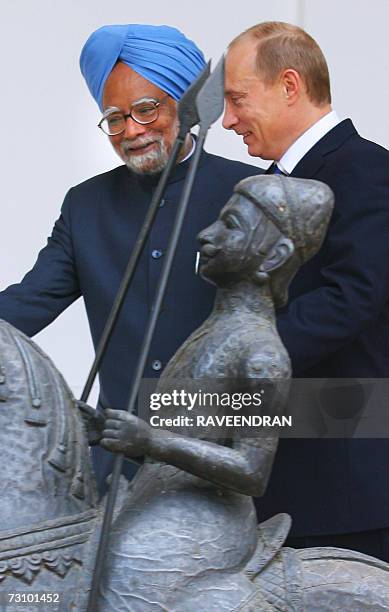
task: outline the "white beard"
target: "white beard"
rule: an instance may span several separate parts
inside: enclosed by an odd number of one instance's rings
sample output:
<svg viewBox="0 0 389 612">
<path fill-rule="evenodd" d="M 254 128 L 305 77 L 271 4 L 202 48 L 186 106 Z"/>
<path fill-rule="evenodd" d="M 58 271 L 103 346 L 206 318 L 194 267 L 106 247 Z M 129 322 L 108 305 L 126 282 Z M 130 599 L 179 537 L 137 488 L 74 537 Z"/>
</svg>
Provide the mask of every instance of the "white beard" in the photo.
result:
<svg viewBox="0 0 389 612">
<path fill-rule="evenodd" d="M 169 154 L 167 150 L 166 145 L 162 136 L 157 136 L 152 139 L 148 138 L 140 139 L 137 140 L 137 146 L 149 143 L 147 142 L 157 141 L 159 146 L 154 148 L 153 150 L 143 155 L 131 155 L 131 146 L 133 146 L 134 142 L 123 141 L 120 146 L 122 153 L 122 159 L 130 170 L 141 175 L 151 175 L 160 173 L 166 166 L 169 158 Z"/>
</svg>

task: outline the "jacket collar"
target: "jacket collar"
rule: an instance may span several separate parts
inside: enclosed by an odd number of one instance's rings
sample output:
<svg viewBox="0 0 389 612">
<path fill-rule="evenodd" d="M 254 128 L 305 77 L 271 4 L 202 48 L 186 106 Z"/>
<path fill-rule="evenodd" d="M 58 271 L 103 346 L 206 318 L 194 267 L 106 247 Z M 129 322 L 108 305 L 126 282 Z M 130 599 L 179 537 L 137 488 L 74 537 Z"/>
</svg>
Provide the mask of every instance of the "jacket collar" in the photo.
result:
<svg viewBox="0 0 389 612">
<path fill-rule="evenodd" d="M 290 176 L 300 178 L 312 178 L 318 172 L 325 162 L 325 155 L 339 148 L 348 139 L 357 133 L 355 127 L 350 119 L 346 119 L 333 128 L 310 149 L 295 167 Z"/>
</svg>

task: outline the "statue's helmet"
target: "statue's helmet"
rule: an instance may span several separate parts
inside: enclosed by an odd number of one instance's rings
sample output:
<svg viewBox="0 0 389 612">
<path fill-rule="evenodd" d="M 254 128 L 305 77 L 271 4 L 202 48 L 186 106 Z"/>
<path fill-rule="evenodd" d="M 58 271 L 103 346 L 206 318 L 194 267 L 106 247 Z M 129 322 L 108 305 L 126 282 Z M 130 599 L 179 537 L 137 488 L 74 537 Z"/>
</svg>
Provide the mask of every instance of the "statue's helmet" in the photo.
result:
<svg viewBox="0 0 389 612">
<path fill-rule="evenodd" d="M 275 305 L 280 308 L 287 303 L 289 284 L 300 266 L 305 263 L 316 254 L 322 245 L 326 235 L 334 204 L 334 195 L 331 189 L 325 183 L 314 180 L 285 177 L 281 175 L 262 175 L 245 178 L 235 186 L 234 192 L 246 198 L 259 208 L 263 214 L 292 244 L 291 252 L 281 267 L 270 274 L 270 285 Z"/>
<path fill-rule="evenodd" d="M 269 218 L 282 234 L 291 240 L 294 246 L 295 252 L 301 263 L 305 263 L 318 251 L 324 239 L 333 207 L 334 197 L 332 190 L 325 184 L 316 180 L 285 177 L 278 175 L 262 175 L 243 179 L 234 187 L 234 192 L 243 195 L 261 209 L 265 216 Z"/>
</svg>

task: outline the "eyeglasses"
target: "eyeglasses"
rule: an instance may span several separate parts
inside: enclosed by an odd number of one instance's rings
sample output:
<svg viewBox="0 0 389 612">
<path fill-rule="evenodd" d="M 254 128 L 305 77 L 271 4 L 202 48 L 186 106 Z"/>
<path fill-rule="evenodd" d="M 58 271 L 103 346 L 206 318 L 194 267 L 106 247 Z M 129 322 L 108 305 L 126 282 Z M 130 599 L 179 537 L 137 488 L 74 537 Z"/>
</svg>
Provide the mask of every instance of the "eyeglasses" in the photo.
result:
<svg viewBox="0 0 389 612">
<path fill-rule="evenodd" d="M 130 117 L 137 123 L 144 125 L 154 122 L 158 117 L 161 104 L 168 98 L 169 93 L 160 100 L 152 98 L 143 98 L 132 105 L 129 113 L 125 114 L 118 110 L 112 109 L 107 110 L 97 126 L 107 135 L 112 136 L 120 134 L 124 132 L 126 128 L 126 120 Z"/>
</svg>

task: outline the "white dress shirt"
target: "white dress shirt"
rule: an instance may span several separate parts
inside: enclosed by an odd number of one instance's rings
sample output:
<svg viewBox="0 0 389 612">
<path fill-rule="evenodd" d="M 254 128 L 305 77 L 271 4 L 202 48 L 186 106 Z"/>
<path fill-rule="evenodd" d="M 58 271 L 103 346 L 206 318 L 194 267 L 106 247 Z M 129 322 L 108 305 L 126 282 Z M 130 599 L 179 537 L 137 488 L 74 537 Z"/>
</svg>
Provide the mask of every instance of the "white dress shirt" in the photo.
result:
<svg viewBox="0 0 389 612">
<path fill-rule="evenodd" d="M 189 152 L 179 163 L 183 163 L 184 162 L 190 158 L 194 152 L 196 145 L 196 141 L 193 136 L 194 135 L 190 134 L 192 141 L 192 146 L 190 151 Z"/>
<path fill-rule="evenodd" d="M 285 174 L 289 175 L 294 169 L 299 162 L 312 147 L 326 134 L 342 121 L 341 120 L 336 112 L 337 111 L 331 111 L 323 117 L 304 132 L 288 149 L 277 163 L 278 168 Z"/>
</svg>

